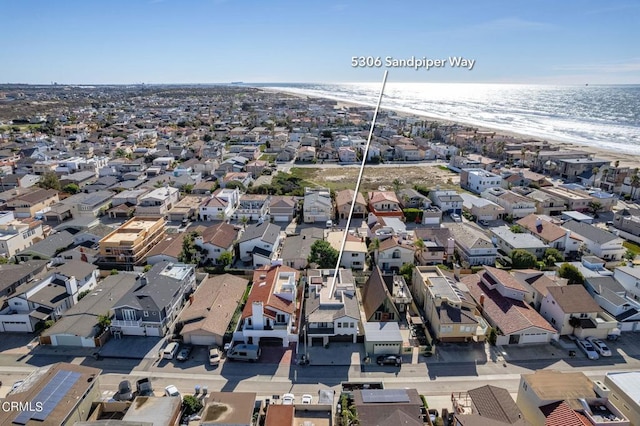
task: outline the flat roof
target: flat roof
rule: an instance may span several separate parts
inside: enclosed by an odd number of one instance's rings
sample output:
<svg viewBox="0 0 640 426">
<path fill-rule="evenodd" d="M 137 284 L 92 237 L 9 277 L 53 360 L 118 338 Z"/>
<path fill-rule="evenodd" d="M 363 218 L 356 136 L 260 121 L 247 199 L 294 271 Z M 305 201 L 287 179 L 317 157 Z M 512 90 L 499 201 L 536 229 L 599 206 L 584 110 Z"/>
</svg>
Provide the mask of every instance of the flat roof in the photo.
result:
<svg viewBox="0 0 640 426">
<path fill-rule="evenodd" d="M 154 226 L 160 222 L 164 223 L 164 218 L 152 218 L 148 219 L 142 218 L 133 218 L 125 223 L 110 234 L 103 238 L 100 242 L 112 242 L 133 241 L 142 233 L 146 233 Z"/>
<path fill-rule="evenodd" d="M 230 425 L 251 424 L 255 402 L 257 394 L 248 392 L 210 392 L 208 402 L 204 409 L 202 415 L 201 424 L 213 424 Z"/>
<path fill-rule="evenodd" d="M 365 322 L 364 325 L 365 337 L 366 341 L 373 342 L 402 342 L 403 340 L 398 323 L 394 322 Z"/>
<path fill-rule="evenodd" d="M 566 216 L 578 221 L 591 220 L 593 220 L 593 217 L 577 211 L 565 211 L 561 213 L 563 214 L 561 215 Z"/>
<path fill-rule="evenodd" d="M 148 422 L 154 424 L 169 424 L 170 420 L 180 416 L 179 415 L 182 403 L 181 398 L 175 397 L 157 397 L 138 396 L 134 400 L 122 419 L 123 422 L 133 422 L 137 421 L 144 422 Z"/>
<path fill-rule="evenodd" d="M 640 371 L 631 371 L 629 372 L 613 372 L 607 373 L 606 377 L 613 383 L 632 400 L 636 402 L 636 404 L 640 404 L 640 386 L 637 385 L 640 383 Z"/>
</svg>

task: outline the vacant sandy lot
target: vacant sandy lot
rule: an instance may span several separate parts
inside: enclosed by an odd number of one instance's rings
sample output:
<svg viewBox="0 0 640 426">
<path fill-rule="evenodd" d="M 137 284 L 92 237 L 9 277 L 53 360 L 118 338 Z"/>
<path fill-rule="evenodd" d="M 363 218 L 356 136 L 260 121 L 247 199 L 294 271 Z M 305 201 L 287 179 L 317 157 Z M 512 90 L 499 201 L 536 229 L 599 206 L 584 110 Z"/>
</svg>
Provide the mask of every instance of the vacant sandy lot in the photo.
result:
<svg viewBox="0 0 640 426">
<path fill-rule="evenodd" d="M 459 187 L 459 176 L 451 171 L 442 169 L 437 166 L 394 167 L 390 166 L 372 166 L 365 168 L 361 186 L 361 190 L 367 190 L 380 189 L 384 187 L 391 189 L 396 179 L 400 182 L 401 187 L 410 187 L 417 183 L 431 189 L 439 185 L 442 189 Z M 348 188 L 354 188 L 360 168 L 350 167 L 348 168 L 296 168 L 293 174 L 319 186 L 325 186 L 337 190 Z"/>
</svg>

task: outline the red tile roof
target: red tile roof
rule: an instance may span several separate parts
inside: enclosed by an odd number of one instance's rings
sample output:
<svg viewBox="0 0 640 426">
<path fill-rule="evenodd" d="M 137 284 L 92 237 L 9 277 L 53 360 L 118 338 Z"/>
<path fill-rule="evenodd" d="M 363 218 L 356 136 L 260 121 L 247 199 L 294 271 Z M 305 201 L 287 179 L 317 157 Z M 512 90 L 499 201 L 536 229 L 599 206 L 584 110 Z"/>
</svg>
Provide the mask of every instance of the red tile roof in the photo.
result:
<svg viewBox="0 0 640 426">
<path fill-rule="evenodd" d="M 540 409 L 545 416 L 545 426 L 591 426 L 591 422 L 583 415 L 573 410 L 565 401 L 561 401 L 540 407 Z"/>
<path fill-rule="evenodd" d="M 295 416 L 294 415 L 295 411 L 295 407 L 292 405 L 269 405 L 267 409 L 265 420 L 265 426 L 288 426 L 293 425 Z"/>
<path fill-rule="evenodd" d="M 525 302 L 504 297 L 496 290 L 489 290 L 481 281 L 479 274 L 472 274 L 465 277 L 461 280 L 467 287 L 475 300 L 479 303 L 481 297 L 484 293 L 484 299 L 483 314 L 506 335 L 518 332 L 531 327 L 536 327 L 553 333 L 557 332 L 543 317 Z"/>
<path fill-rule="evenodd" d="M 399 202 L 395 193 L 388 191 L 374 191 L 369 193 L 369 202 L 373 204 L 378 202 L 387 201 L 396 203 L 400 203 Z"/>
<path fill-rule="evenodd" d="M 255 270 L 253 277 L 253 284 L 246 303 L 242 313 L 242 319 L 246 318 L 252 315 L 252 304 L 255 302 L 263 302 L 265 315 L 272 316 L 277 311 L 293 314 L 296 309 L 296 300 L 290 301 L 281 298 L 274 294 L 275 286 L 279 272 L 295 272 L 296 282 L 299 277 L 299 272 L 295 269 L 285 266 L 265 266 Z"/>
</svg>

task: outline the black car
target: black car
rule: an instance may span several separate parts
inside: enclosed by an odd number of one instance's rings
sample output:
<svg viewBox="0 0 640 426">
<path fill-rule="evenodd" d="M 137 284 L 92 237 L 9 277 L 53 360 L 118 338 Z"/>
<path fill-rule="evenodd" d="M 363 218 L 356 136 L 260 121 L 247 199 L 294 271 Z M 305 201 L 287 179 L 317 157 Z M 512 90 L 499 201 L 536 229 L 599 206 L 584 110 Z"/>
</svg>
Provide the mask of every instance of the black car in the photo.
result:
<svg viewBox="0 0 640 426">
<path fill-rule="evenodd" d="M 128 380 L 123 380 L 125 381 L 121 381 L 118 387 L 118 391 L 116 399 L 120 401 L 129 401 L 133 399 L 133 395 L 132 391 L 131 384 Z"/>
<path fill-rule="evenodd" d="M 397 355 L 382 355 L 377 357 L 377 364 L 380 365 L 391 365 L 400 366 L 402 362 L 402 360 L 401 356 Z"/>
<path fill-rule="evenodd" d="M 153 396 L 154 392 L 149 378 L 141 378 L 143 379 L 139 379 L 136 383 L 136 387 L 138 395 L 139 396 Z"/>
<path fill-rule="evenodd" d="M 184 345 L 179 351 L 177 356 L 177 360 L 180 361 L 184 361 L 188 360 L 190 355 L 192 351 L 192 347 L 187 345 Z"/>
</svg>

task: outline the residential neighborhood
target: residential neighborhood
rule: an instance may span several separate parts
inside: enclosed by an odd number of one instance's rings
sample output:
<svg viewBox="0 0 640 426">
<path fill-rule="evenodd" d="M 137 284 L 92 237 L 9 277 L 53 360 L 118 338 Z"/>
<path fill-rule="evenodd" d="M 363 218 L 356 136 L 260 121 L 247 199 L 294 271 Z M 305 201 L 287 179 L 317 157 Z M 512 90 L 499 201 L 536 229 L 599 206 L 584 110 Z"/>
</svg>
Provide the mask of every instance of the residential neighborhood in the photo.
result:
<svg viewBox="0 0 640 426">
<path fill-rule="evenodd" d="M 381 111 L 368 148 L 364 150 L 373 108 L 244 87 L 225 86 L 202 89 L 104 88 L 86 92 L 78 88 L 0 89 L 0 102 L 55 100 L 63 105 L 49 112 L 0 118 L 0 156 L 2 171 L 0 202 L 0 343 L 0 356 L 22 353 L 30 372 L 12 390 L 10 377 L 27 371 L 0 372 L 0 395 L 8 401 L 47 400 L 38 390 L 64 386 L 64 396 L 49 405 L 56 424 L 159 424 L 387 425 L 592 424 L 640 424 L 637 352 L 627 352 L 640 331 L 640 236 L 639 173 L 579 150 L 566 150 L 542 140 L 519 139 L 386 110 Z M 479 377 L 515 375 L 518 389 L 450 381 L 441 395 L 425 395 L 424 385 L 459 368 Z M 147 376 L 162 384 L 144 395 L 138 387 L 125 399 L 110 373 L 131 384 Z M 24 409 L 14 413 L 0 411 L 0 424 L 44 425 L 35 412 Z M 201 408 L 185 416 L 183 403 L 167 396 L 193 396 Z M 286 386 L 315 386 L 313 395 L 284 392 Z M 355 187 L 359 163 L 365 166 L 362 187 Z M 591 366 L 607 373 L 594 381 Z M 220 421 L 216 409 L 236 415 Z M 260 380 L 262 390 L 244 392 Z M 43 367 L 37 357 L 57 360 Z M 568 417 L 584 423 L 561 423 Z"/>
</svg>

